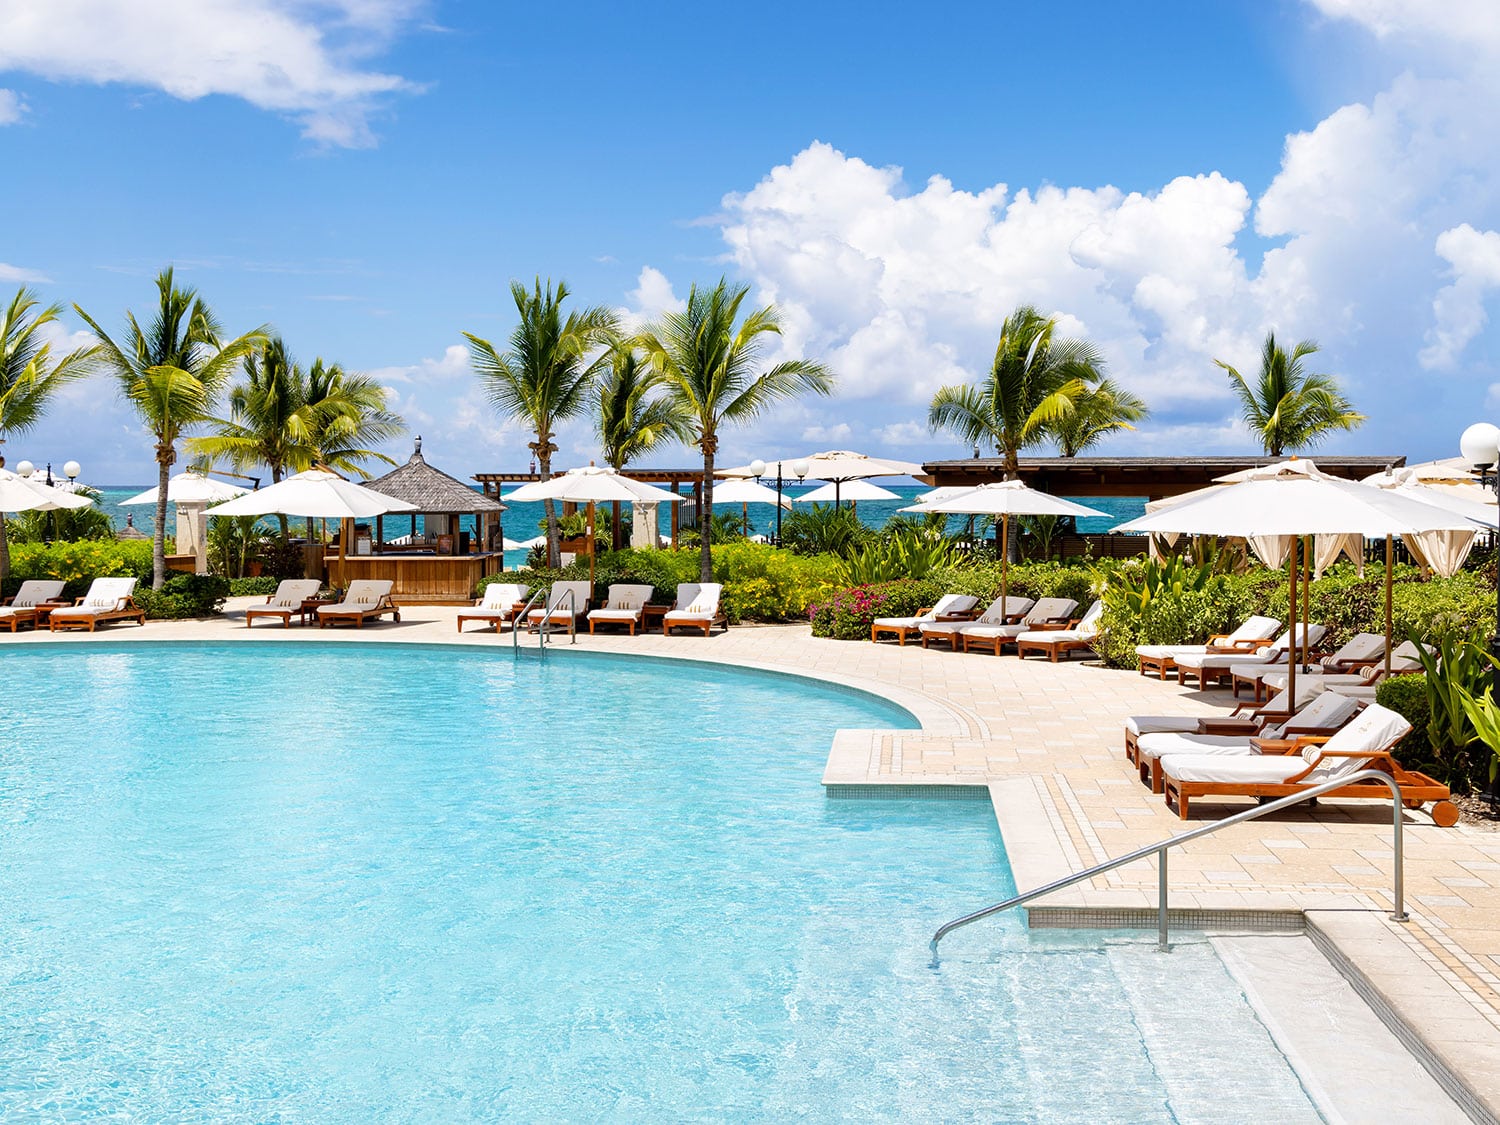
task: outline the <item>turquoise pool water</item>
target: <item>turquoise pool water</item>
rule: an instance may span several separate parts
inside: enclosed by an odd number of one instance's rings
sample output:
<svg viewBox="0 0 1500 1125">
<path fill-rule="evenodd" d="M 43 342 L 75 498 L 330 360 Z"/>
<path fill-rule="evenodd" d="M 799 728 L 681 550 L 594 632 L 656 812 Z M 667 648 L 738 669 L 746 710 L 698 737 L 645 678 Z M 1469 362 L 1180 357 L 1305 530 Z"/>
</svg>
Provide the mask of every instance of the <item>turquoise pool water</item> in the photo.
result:
<svg viewBox="0 0 1500 1125">
<path fill-rule="evenodd" d="M 1208 946 L 1185 944 L 1168 958 L 1136 943 L 1025 934 L 1017 919 L 956 934 L 933 969 L 925 942 L 936 924 L 1012 889 L 988 801 L 827 800 L 817 780 L 835 728 L 912 726 L 909 715 L 872 697 L 731 669 L 575 654 L 367 645 L 31 646 L 6 652 L 0 774 L 0 1119 L 189 1121 L 770 1120 L 1007 1121 L 1318 1120 L 1295 1078 Z"/>
</svg>

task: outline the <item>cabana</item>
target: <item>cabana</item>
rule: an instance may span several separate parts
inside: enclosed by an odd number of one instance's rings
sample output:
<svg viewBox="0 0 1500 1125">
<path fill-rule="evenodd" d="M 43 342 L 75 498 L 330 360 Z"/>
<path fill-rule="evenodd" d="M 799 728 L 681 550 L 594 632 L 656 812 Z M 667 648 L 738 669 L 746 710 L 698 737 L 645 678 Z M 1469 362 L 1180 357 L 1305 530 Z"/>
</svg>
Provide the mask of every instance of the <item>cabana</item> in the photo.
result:
<svg viewBox="0 0 1500 1125">
<path fill-rule="evenodd" d="M 370 489 L 412 504 L 412 511 L 389 517 L 376 515 L 372 534 L 369 524 L 356 525 L 350 549 L 326 559 L 331 584 L 341 587 L 358 578 L 392 581 L 392 595 L 398 603 L 455 604 L 471 605 L 480 579 L 503 570 L 504 558 L 499 539 L 502 504 L 428 464 L 422 454 L 422 439 L 417 436 L 413 453 L 406 463 L 367 484 Z M 403 533 L 390 542 L 385 538 L 388 526 L 400 528 Z M 474 517 L 474 533 L 460 527 L 463 516 Z"/>
</svg>

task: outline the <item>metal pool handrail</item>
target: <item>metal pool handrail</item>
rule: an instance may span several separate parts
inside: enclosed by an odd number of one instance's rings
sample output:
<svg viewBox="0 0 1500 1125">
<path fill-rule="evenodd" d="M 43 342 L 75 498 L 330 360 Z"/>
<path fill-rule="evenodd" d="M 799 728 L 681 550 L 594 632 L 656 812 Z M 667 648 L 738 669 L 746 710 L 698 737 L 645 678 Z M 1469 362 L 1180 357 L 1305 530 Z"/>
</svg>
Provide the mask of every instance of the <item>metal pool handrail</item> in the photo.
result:
<svg viewBox="0 0 1500 1125">
<path fill-rule="evenodd" d="M 576 597 L 573 589 L 566 589 L 557 603 L 544 602 L 544 617 L 538 628 L 539 640 L 539 650 L 544 650 L 546 646 L 551 616 L 565 606 L 569 607 L 568 629 L 571 643 L 576 645 Z M 527 602 L 517 619 L 522 615 L 528 615 L 532 607 L 545 592 L 539 589 Z M 513 651 L 519 652 L 519 635 L 514 622 L 512 629 Z M 550 598 L 550 588 L 545 593 Z"/>
<path fill-rule="evenodd" d="M 1161 843 L 1147 846 L 949 922 L 938 928 L 929 945 L 936 962 L 939 941 L 954 930 L 1155 854 L 1159 857 L 1158 944 L 1162 952 L 1168 949 L 1168 850 L 1243 822 L 1255 819 L 1361 781 L 1381 781 L 1390 789 L 1393 800 L 1393 837 L 1394 855 L 1392 920 L 1405 923 L 1409 917 L 1404 909 L 1404 866 L 1402 804 L 1400 788 L 1391 775 L 1380 770 L 1366 769 L 1245 811 L 1169 838 Z"/>
<path fill-rule="evenodd" d="M 540 598 L 544 598 L 550 591 L 538 588 L 527 601 L 523 607 L 512 619 L 512 630 L 513 652 L 519 652 L 519 622 L 527 618 L 532 608 Z M 542 628 L 539 632 L 544 637 L 546 632 Z"/>
</svg>

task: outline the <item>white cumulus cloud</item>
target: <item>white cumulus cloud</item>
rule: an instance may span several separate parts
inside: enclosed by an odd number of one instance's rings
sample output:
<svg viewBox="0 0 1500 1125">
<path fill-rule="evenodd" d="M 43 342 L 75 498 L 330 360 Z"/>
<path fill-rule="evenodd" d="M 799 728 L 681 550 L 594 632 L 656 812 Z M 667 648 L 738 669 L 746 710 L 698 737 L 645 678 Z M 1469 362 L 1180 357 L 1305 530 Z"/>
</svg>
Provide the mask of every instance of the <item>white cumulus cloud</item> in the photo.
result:
<svg viewBox="0 0 1500 1125">
<path fill-rule="evenodd" d="M 279 0 L 155 0 L 142 4 L 123 4 L 116 0 L 49 0 L 48 4 L 0 3 L 0 71 L 23 71 L 50 80 L 126 85 L 158 90 L 188 101 L 216 94 L 240 98 L 261 109 L 287 114 L 301 124 L 304 137 L 324 145 L 363 146 L 374 143 L 369 119 L 394 95 L 417 88 L 408 80 L 367 67 L 367 60 L 426 7 L 420 0 L 333 0 L 315 5 Z"/>
<path fill-rule="evenodd" d="M 1433 301 L 1434 326 L 1427 335 L 1429 345 L 1419 354 L 1422 365 L 1428 368 L 1451 368 L 1467 345 L 1482 332 L 1488 321 L 1484 306 L 1485 297 L 1500 286 L 1500 232 L 1476 230 L 1466 223 L 1439 234 L 1434 251 L 1452 267 L 1453 282 L 1439 291 Z"/>
<path fill-rule="evenodd" d="M 13 90 L 0 88 L 0 126 L 4 126 L 14 124 L 20 121 L 28 108 L 24 99 Z"/>
</svg>

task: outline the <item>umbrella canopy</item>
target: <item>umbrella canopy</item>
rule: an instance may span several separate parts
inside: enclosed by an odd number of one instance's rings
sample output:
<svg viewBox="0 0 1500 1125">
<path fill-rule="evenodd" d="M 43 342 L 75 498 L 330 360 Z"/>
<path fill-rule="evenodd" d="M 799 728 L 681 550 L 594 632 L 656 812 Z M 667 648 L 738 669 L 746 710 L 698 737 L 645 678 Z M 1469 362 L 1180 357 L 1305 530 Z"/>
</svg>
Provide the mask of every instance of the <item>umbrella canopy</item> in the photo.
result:
<svg viewBox="0 0 1500 1125">
<path fill-rule="evenodd" d="M 611 467 L 590 466 L 573 469 L 544 481 L 529 483 L 518 488 L 503 499 L 520 502 L 543 501 L 549 499 L 575 503 L 628 502 L 674 503 L 684 499 L 681 495 L 624 476 Z"/>
<path fill-rule="evenodd" d="M 530 550 L 546 544 L 546 536 L 538 536 L 531 539 L 520 541 L 513 540 L 507 537 L 503 538 L 503 549 L 507 551 L 512 550 Z"/>
<path fill-rule="evenodd" d="M 910 510 L 968 515 L 1067 515 L 1089 517 L 1107 517 L 1108 513 L 1033 489 L 1019 480 L 983 484 L 963 490 L 957 495 L 935 502 L 922 504 Z"/>
<path fill-rule="evenodd" d="M 1118 525 L 1113 530 L 1123 532 L 1175 532 L 1180 534 L 1253 537 L 1283 535 L 1292 536 L 1359 533 L 1372 538 L 1435 530 L 1467 530 L 1472 526 L 1464 517 L 1420 500 L 1324 474 L 1310 461 L 1300 460 L 1248 470 L 1241 483 L 1171 505 Z"/>
<path fill-rule="evenodd" d="M 922 473 L 922 466 L 914 463 L 874 457 L 851 451 L 825 451 L 798 458 L 789 458 L 779 462 L 767 462 L 763 475 L 775 477 L 780 465 L 782 478 L 798 476 L 790 468 L 794 463 L 807 462 L 807 471 L 802 477 L 815 480 L 839 482 L 865 478 L 891 476 L 914 476 Z M 748 465 L 719 470 L 718 475 L 733 477 L 745 477 L 754 476 Z"/>
<path fill-rule="evenodd" d="M 216 516 L 250 516 L 281 515 L 331 519 L 362 519 L 395 512 L 415 512 L 415 505 L 348 481 L 329 470 L 311 469 L 287 478 L 266 488 L 247 493 L 209 509 L 208 514 Z"/>
<path fill-rule="evenodd" d="M 862 479 L 855 479 L 827 484 L 796 498 L 797 502 L 815 503 L 837 502 L 841 499 L 846 499 L 856 502 L 862 500 L 883 500 L 900 499 L 898 494 Z M 716 489 L 715 498 L 719 495 Z"/>
<path fill-rule="evenodd" d="M 934 488 L 916 497 L 918 506 L 938 503 L 952 498 L 972 490 L 974 486 L 966 485 L 964 486 L 945 486 Z M 916 508 L 906 510 L 918 510 Z"/>
<path fill-rule="evenodd" d="M 37 510 L 77 509 L 90 506 L 93 502 L 90 498 L 28 478 L 24 478 L 8 470 L 0 469 L 0 512 L 15 512 Z"/>
<path fill-rule="evenodd" d="M 217 503 L 247 494 L 250 490 L 239 486 L 211 479 L 203 474 L 189 470 L 171 477 L 168 483 L 167 501 L 175 503 Z M 153 487 L 119 502 L 122 506 L 139 505 L 155 505 L 158 497 L 158 489 Z"/>
<path fill-rule="evenodd" d="M 714 483 L 713 497 L 714 503 L 761 503 L 775 505 L 779 502 L 783 508 L 790 508 L 792 504 L 791 498 L 783 494 L 779 498 L 776 490 L 749 479 L 741 478 Z"/>
</svg>

